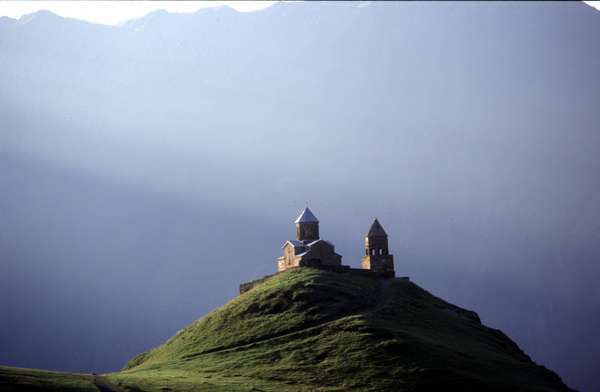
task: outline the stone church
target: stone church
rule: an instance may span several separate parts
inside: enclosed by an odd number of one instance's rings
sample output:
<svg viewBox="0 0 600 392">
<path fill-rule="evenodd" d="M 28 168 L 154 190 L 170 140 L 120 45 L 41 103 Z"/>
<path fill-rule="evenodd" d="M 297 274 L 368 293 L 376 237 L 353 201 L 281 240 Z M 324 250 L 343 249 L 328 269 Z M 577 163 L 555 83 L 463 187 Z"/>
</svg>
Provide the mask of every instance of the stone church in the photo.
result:
<svg viewBox="0 0 600 392">
<path fill-rule="evenodd" d="M 350 267 L 341 265 L 342 256 L 335 252 L 335 248 L 332 243 L 320 238 L 319 231 L 319 221 L 307 206 L 295 221 L 296 229 L 296 239 L 287 241 L 283 246 L 283 255 L 277 259 L 277 268 L 279 273 L 290 268 L 305 266 L 320 267 L 331 269 L 350 269 Z M 395 277 L 393 256 L 389 252 L 387 234 L 377 219 L 375 219 L 365 237 L 365 255 L 362 260 L 362 269 L 371 271 L 383 277 Z"/>
<path fill-rule="evenodd" d="M 334 244 L 319 238 L 319 221 L 307 206 L 295 221 L 296 229 L 296 239 L 287 241 L 283 246 L 283 255 L 277 259 L 278 273 L 290 268 L 304 266 L 341 266 L 341 255 L 335 253 Z"/>
<path fill-rule="evenodd" d="M 240 294 L 245 293 L 278 273 L 294 268 L 298 268 L 304 266 L 325 269 L 338 272 L 365 275 L 380 278 L 395 278 L 394 261 L 393 255 L 389 253 L 387 234 L 377 219 L 374 220 L 365 237 L 364 243 L 365 249 L 365 255 L 362 259 L 361 268 L 352 268 L 348 266 L 342 265 L 342 256 L 336 253 L 334 245 L 330 242 L 320 238 L 319 227 L 319 221 L 310 209 L 306 207 L 295 221 L 296 231 L 296 239 L 286 241 L 283 247 L 283 255 L 277 259 L 277 273 L 258 279 L 240 284 Z M 407 276 L 399 279 L 409 279 Z"/>
</svg>

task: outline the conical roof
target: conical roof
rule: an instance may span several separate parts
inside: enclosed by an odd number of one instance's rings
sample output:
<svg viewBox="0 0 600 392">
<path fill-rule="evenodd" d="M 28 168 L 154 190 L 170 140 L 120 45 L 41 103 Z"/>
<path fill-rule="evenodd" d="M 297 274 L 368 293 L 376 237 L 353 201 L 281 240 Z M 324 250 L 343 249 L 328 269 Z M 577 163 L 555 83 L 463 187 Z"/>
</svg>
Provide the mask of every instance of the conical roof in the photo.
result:
<svg viewBox="0 0 600 392">
<path fill-rule="evenodd" d="M 387 234 L 379 222 L 377 218 L 375 218 L 367 234 L 367 237 L 387 237 Z"/>
<path fill-rule="evenodd" d="M 303 211 L 298 217 L 295 221 L 295 223 L 315 222 L 319 222 L 315 215 L 312 212 L 307 206 Z"/>
</svg>

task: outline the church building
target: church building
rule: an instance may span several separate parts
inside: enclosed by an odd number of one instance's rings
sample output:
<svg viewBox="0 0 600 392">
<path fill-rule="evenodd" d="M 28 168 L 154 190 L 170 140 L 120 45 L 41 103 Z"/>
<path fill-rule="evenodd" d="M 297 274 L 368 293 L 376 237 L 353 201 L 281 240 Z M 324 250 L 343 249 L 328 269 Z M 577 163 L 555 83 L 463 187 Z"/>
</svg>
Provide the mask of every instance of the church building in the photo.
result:
<svg viewBox="0 0 600 392">
<path fill-rule="evenodd" d="M 277 273 L 260 278 L 240 285 L 240 295 L 277 274 L 286 270 L 305 266 L 319 268 L 342 273 L 348 273 L 387 279 L 388 278 L 395 278 L 394 261 L 393 255 L 389 253 L 387 233 L 376 218 L 367 233 L 364 241 L 365 255 L 362 259 L 361 268 L 352 268 L 348 266 L 342 265 L 342 256 L 336 253 L 332 243 L 320 238 L 319 229 L 319 221 L 310 209 L 306 207 L 294 222 L 296 227 L 296 239 L 286 241 L 282 248 L 284 254 L 277 259 Z M 408 279 L 408 277 L 403 277 L 399 279 Z"/>
<path fill-rule="evenodd" d="M 319 221 L 307 206 L 295 221 L 296 229 L 296 239 L 287 241 L 283 246 L 283 255 L 277 259 L 278 273 L 291 268 L 302 266 L 329 266 L 333 267 L 337 266 L 341 266 L 341 255 L 335 253 L 333 244 L 320 238 L 319 233 Z"/>
<path fill-rule="evenodd" d="M 334 245 L 330 242 L 320 239 L 319 230 L 319 221 L 307 206 L 295 221 L 296 229 L 296 239 L 287 241 L 283 246 L 283 255 L 277 259 L 277 268 L 279 273 L 291 268 L 304 266 L 321 267 L 333 269 L 347 270 L 351 267 L 341 265 L 342 256 L 336 253 Z M 370 228 L 365 238 L 365 255 L 362 260 L 362 269 L 371 271 L 382 277 L 395 277 L 393 256 L 389 253 L 387 233 L 376 218 Z"/>
</svg>

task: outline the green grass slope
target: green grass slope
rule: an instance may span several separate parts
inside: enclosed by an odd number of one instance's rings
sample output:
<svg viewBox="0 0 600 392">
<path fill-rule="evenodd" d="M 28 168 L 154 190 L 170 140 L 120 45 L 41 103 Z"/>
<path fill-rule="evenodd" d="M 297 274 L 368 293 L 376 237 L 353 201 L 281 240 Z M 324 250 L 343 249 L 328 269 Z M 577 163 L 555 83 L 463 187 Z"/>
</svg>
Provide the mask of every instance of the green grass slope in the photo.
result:
<svg viewBox="0 0 600 392">
<path fill-rule="evenodd" d="M 25 392 L 46 391 L 63 391 L 67 392 L 84 391 L 90 391 L 97 392 L 98 390 L 94 384 L 92 375 L 75 374 L 19 368 L 0 366 L 0 391 L 21 391 Z"/>
<path fill-rule="evenodd" d="M 441 391 L 569 391 L 555 373 L 535 364 L 502 332 L 482 325 L 476 314 L 447 303 L 405 279 L 383 280 L 358 275 L 303 268 L 279 274 L 183 329 L 161 346 L 144 353 L 131 360 L 122 371 L 107 377 L 125 390 L 164 391 Z"/>
</svg>

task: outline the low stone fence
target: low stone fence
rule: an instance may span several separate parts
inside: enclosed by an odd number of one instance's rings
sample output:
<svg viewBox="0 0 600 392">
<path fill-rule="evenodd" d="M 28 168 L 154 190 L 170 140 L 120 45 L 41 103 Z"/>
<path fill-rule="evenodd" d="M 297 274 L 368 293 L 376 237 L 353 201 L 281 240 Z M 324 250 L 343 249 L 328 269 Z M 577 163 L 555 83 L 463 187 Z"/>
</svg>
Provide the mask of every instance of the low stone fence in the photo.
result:
<svg viewBox="0 0 600 392">
<path fill-rule="evenodd" d="M 276 274 L 267 275 L 259 279 L 253 280 L 252 281 L 240 284 L 240 289 L 239 287 L 240 294 L 242 294 L 251 289 L 257 285 L 265 281 L 278 274 L 279 273 L 274 273 Z"/>
</svg>

